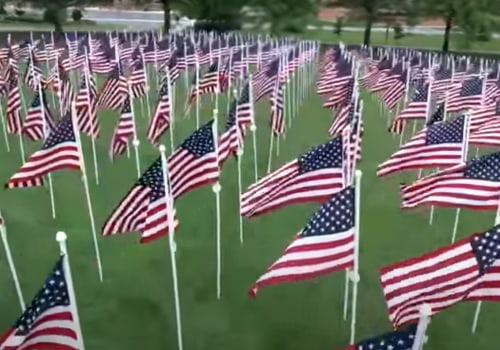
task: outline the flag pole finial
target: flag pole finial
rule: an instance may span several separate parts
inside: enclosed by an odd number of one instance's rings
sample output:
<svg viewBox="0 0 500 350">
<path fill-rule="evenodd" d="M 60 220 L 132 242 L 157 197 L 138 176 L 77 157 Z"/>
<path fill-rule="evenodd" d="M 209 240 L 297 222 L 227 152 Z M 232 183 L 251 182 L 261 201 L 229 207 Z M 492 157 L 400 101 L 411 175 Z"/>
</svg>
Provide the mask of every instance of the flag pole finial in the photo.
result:
<svg viewBox="0 0 500 350">
<path fill-rule="evenodd" d="M 158 146 L 160 147 L 158 148 L 160 153 L 164 153 L 166 152 L 166 148 L 165 145 L 162 144 Z"/>
<path fill-rule="evenodd" d="M 60 243 L 65 242 L 67 240 L 67 236 L 65 232 L 61 231 L 60 231 L 56 233 L 56 241 Z"/>
</svg>

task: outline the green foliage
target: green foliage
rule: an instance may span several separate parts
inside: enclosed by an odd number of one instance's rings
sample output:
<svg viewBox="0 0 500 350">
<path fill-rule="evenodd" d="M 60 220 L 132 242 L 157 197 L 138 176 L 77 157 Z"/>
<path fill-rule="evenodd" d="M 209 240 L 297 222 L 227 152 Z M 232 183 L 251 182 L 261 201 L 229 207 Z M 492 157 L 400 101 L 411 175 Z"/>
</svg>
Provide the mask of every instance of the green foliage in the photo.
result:
<svg viewBox="0 0 500 350">
<path fill-rule="evenodd" d="M 16 8 L 15 11 L 14 10 L 16 16 L 21 17 L 25 14 L 25 10 L 24 10 L 20 8 Z"/>
<path fill-rule="evenodd" d="M 81 10 L 79 9 L 74 9 L 71 14 L 72 19 L 75 21 L 79 21 L 83 18 L 83 14 Z"/>
<path fill-rule="evenodd" d="M 344 20 L 343 17 L 337 17 L 336 21 L 334 24 L 334 33 L 339 36 L 342 34 L 344 24 Z"/>
<path fill-rule="evenodd" d="M 278 34 L 279 33 L 298 33 L 304 31 L 307 24 L 311 18 L 315 15 L 318 5 L 316 0 L 278 0 L 274 1 L 262 0 L 253 0 L 252 6 L 253 5 L 262 10 L 263 14 L 261 21 L 266 23 L 270 23 L 271 27 L 271 32 Z"/>
</svg>

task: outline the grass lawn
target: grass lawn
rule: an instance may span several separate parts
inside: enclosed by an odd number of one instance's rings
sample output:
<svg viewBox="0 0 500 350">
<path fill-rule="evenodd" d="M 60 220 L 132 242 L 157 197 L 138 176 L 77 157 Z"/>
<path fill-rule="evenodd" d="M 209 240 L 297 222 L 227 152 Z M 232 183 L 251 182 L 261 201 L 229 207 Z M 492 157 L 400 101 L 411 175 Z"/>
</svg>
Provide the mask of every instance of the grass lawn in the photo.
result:
<svg viewBox="0 0 500 350">
<path fill-rule="evenodd" d="M 209 186 L 189 194 L 176 202 L 179 222 L 177 259 L 185 350 L 279 350 L 330 349 L 347 345 L 349 334 L 349 323 L 342 320 L 344 273 L 338 273 L 311 281 L 263 288 L 255 301 L 247 298 L 247 289 L 282 252 L 284 247 L 304 225 L 318 204 L 298 205 L 244 223 L 245 243 L 240 246 L 238 228 L 238 193 L 235 161 L 229 160 L 222 171 L 222 206 L 223 298 L 216 300 L 215 202 Z M 55 233 L 61 229 L 69 233 L 68 246 L 81 321 L 87 349 L 155 350 L 177 348 L 168 240 L 164 238 L 146 245 L 140 245 L 136 234 L 99 239 L 104 269 L 104 282 L 99 284 L 83 188 L 78 173 L 67 171 L 53 175 L 58 218 L 51 219 L 49 194 L 46 188 L 4 191 L 0 197 L 0 206 L 6 219 L 11 247 L 25 296 L 28 301 L 39 288 L 58 255 Z M 402 178 L 411 179 L 415 174 L 381 180 L 375 176 L 375 167 L 396 149 L 398 142 L 386 133 L 386 119 L 368 96 L 364 96 L 365 137 L 363 143 L 363 160 L 359 167 L 363 170 L 360 259 L 361 279 L 359 294 L 357 338 L 371 336 L 390 329 L 378 279 L 378 269 L 385 264 L 420 254 L 450 242 L 454 210 L 437 209 L 434 225 L 429 226 L 427 211 L 401 212 L 399 208 L 398 183 Z M 437 315 L 430 326 L 427 350 L 465 349 L 490 350 L 499 341 L 496 323 L 500 320 L 500 305 L 490 303 L 483 307 L 477 335 L 471 336 L 470 331 L 475 305 L 464 303 Z M 85 139 L 86 160 L 96 220 L 99 227 L 136 179 L 134 159 L 123 156 L 112 165 L 107 156 L 109 140 L 118 117 L 118 113 L 101 113 L 102 135 L 97 145 L 101 183 L 95 185 L 89 141 Z M 281 151 L 273 168 L 293 159 L 313 146 L 327 141 L 331 114 L 321 107 L 322 100 L 311 91 L 280 145 Z M 0 256 L 0 331 L 11 325 L 20 312 L 3 252 Z M 259 174 L 264 175 L 267 164 L 269 106 L 266 101 L 256 107 Z M 22 165 L 16 139 L 10 138 L 12 151 L 8 153 L 0 136 L 0 177 L 4 182 Z M 159 154 L 145 139 L 147 115 L 137 102 L 136 107 L 142 169 L 146 168 Z M 464 210 L 459 230 L 459 237 L 488 228 L 493 224 L 493 213 L 480 214 Z M 178 98 L 174 142 L 180 143 L 195 127 L 194 118 L 182 120 L 180 111 L 184 101 Z M 243 160 L 243 183 L 245 187 L 253 183 L 252 145 L 249 137 Z M 210 100 L 205 98 L 202 120 L 207 121 L 211 115 Z M 40 146 L 25 141 L 28 154 Z M 183 96 L 183 81 L 178 81 L 177 96 Z M 222 131 L 224 119 L 222 111 L 218 122 Z"/>
</svg>

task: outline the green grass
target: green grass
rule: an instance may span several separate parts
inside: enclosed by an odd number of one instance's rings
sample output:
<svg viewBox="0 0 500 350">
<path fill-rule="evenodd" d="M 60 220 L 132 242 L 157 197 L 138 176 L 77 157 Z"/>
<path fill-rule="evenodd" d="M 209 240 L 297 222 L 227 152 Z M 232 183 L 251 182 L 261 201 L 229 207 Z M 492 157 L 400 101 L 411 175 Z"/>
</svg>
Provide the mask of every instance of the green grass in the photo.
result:
<svg viewBox="0 0 500 350">
<path fill-rule="evenodd" d="M 311 281 L 280 285 L 261 289 L 256 301 L 247 298 L 247 290 L 274 260 L 280 256 L 284 247 L 304 225 L 318 204 L 296 205 L 244 223 L 245 244 L 240 246 L 238 227 L 238 192 L 235 162 L 230 159 L 224 167 L 221 179 L 223 284 L 222 300 L 216 300 L 215 202 L 210 188 L 199 189 L 178 200 L 176 204 L 180 227 L 176 237 L 178 248 L 177 260 L 185 350 L 282 350 L 325 349 L 346 346 L 349 335 L 349 323 L 342 320 L 344 273 L 337 273 Z M 104 282 L 99 284 L 83 188 L 78 173 L 66 171 L 53 175 L 58 218 L 51 218 L 48 189 L 11 190 L 2 192 L 0 206 L 7 222 L 10 244 L 26 299 L 30 299 L 41 285 L 59 253 L 54 234 L 61 229 L 69 234 L 68 246 L 81 321 L 87 349 L 155 350 L 177 348 L 168 240 L 164 238 L 146 245 L 139 245 L 136 233 L 99 239 L 105 276 Z M 363 159 L 360 166 L 363 172 L 361 220 L 360 266 L 361 277 L 358 308 L 357 339 L 374 335 L 390 329 L 378 279 L 378 269 L 384 265 L 429 251 L 450 242 L 454 210 L 437 209 L 434 225 L 429 226 L 427 211 L 400 212 L 397 186 L 400 180 L 414 178 L 413 174 L 379 180 L 375 175 L 376 166 L 395 150 L 398 142 L 386 132 L 387 120 L 370 98 L 364 96 L 365 137 L 363 143 Z M 498 340 L 497 322 L 500 318 L 500 304 L 489 303 L 483 308 L 477 336 L 469 335 L 475 304 L 464 303 L 436 315 L 430 326 L 427 350 L 463 349 L 490 350 Z M 107 151 L 113 127 L 117 121 L 118 113 L 101 113 L 102 135 L 97 144 L 101 182 L 97 187 L 94 180 L 89 141 L 85 138 L 84 147 L 96 222 L 99 227 L 136 179 L 134 159 L 124 156 L 111 165 Z M 321 107 L 322 100 L 312 92 L 292 121 L 273 168 L 293 159 L 313 146 L 327 141 L 331 113 Z M 4 256 L 0 253 L 0 330 L 9 327 L 20 312 Z M 265 174 L 267 160 L 269 107 L 266 101 L 256 108 L 259 175 Z M 16 139 L 10 139 L 12 150 L 8 153 L 0 137 L 0 177 L 4 182 L 22 165 Z M 459 237 L 488 228 L 493 224 L 493 213 L 479 214 L 464 210 L 459 229 Z M 141 165 L 143 171 L 159 154 L 145 139 L 146 115 L 136 103 Z M 174 138 L 177 145 L 195 128 L 194 118 L 182 120 L 180 111 L 184 101 L 178 98 Z M 243 183 L 245 187 L 253 183 L 252 145 L 248 138 L 243 161 Z M 205 99 L 202 120 L 209 121 L 212 109 L 209 99 Z M 28 155 L 40 146 L 26 141 Z M 181 80 L 176 96 L 184 96 Z M 224 115 L 220 115 L 219 126 L 222 131 Z M 220 110 L 224 110 L 225 101 L 221 99 Z"/>
<path fill-rule="evenodd" d="M 37 23 L 29 22 L 9 22 L 11 21 L 3 22 L 0 21 L 0 31 L 49 31 L 54 30 L 54 26 L 48 23 L 41 22 Z M 117 30 L 127 29 L 128 25 L 109 23 L 111 24 L 81 23 L 73 22 L 69 22 L 63 25 L 64 31 L 96 31 Z"/>
</svg>

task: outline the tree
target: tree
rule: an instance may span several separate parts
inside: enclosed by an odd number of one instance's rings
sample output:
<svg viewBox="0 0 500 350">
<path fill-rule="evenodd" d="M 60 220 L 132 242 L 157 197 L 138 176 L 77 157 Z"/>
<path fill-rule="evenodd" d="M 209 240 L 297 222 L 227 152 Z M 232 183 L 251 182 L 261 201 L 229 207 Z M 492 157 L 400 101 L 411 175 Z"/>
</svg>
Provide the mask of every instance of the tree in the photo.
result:
<svg viewBox="0 0 500 350">
<path fill-rule="evenodd" d="M 476 0 L 472 1 L 466 0 L 443 0 L 437 1 L 429 0 L 425 0 L 424 10 L 426 15 L 436 16 L 444 20 L 445 26 L 442 48 L 445 52 L 449 50 L 452 30 L 455 26 L 463 32 L 463 39 L 468 43 L 475 41 L 478 35 L 490 30 L 493 25 L 499 22 L 497 15 L 498 13 L 498 0 Z"/>
<path fill-rule="evenodd" d="M 164 29 L 164 33 L 168 33 L 170 29 L 171 22 L 170 21 L 170 17 L 171 7 L 170 0 L 161 0 L 162 5 L 163 9 L 164 17 L 163 21 L 164 23 L 163 25 Z"/>
<path fill-rule="evenodd" d="M 43 16 L 45 21 L 53 25 L 55 33 L 63 33 L 63 25 L 67 19 L 67 9 L 70 7 L 76 7 L 81 6 L 89 2 L 88 1 L 82 0 L 37 0 L 30 2 L 33 6 L 44 10 Z"/>
<path fill-rule="evenodd" d="M 387 29 L 399 17 L 406 17 L 411 15 L 414 19 L 418 12 L 415 5 L 417 0 L 338 0 L 329 2 L 329 6 L 343 6 L 349 8 L 354 16 L 362 18 L 365 22 L 364 36 L 363 43 L 368 46 L 371 42 L 371 30 L 375 22 L 383 20 L 387 25 Z"/>
<path fill-rule="evenodd" d="M 246 5 L 248 0 L 235 0 L 231 1 L 221 0 L 174 0 L 176 1 L 171 5 L 182 12 L 181 13 L 191 18 L 198 20 L 203 26 L 202 28 L 208 30 L 212 29 L 225 30 L 232 30 L 241 28 L 242 14 L 241 9 Z M 161 0 L 165 2 L 170 0 Z"/>
<path fill-rule="evenodd" d="M 317 10 L 318 4 L 317 0 L 276 0 L 272 1 L 264 0 L 254 0 L 251 4 L 255 7 L 261 9 L 262 13 L 260 20 L 271 25 L 271 32 L 275 33 L 290 32 L 299 32 L 303 30 L 309 21 L 315 14 Z"/>
</svg>

